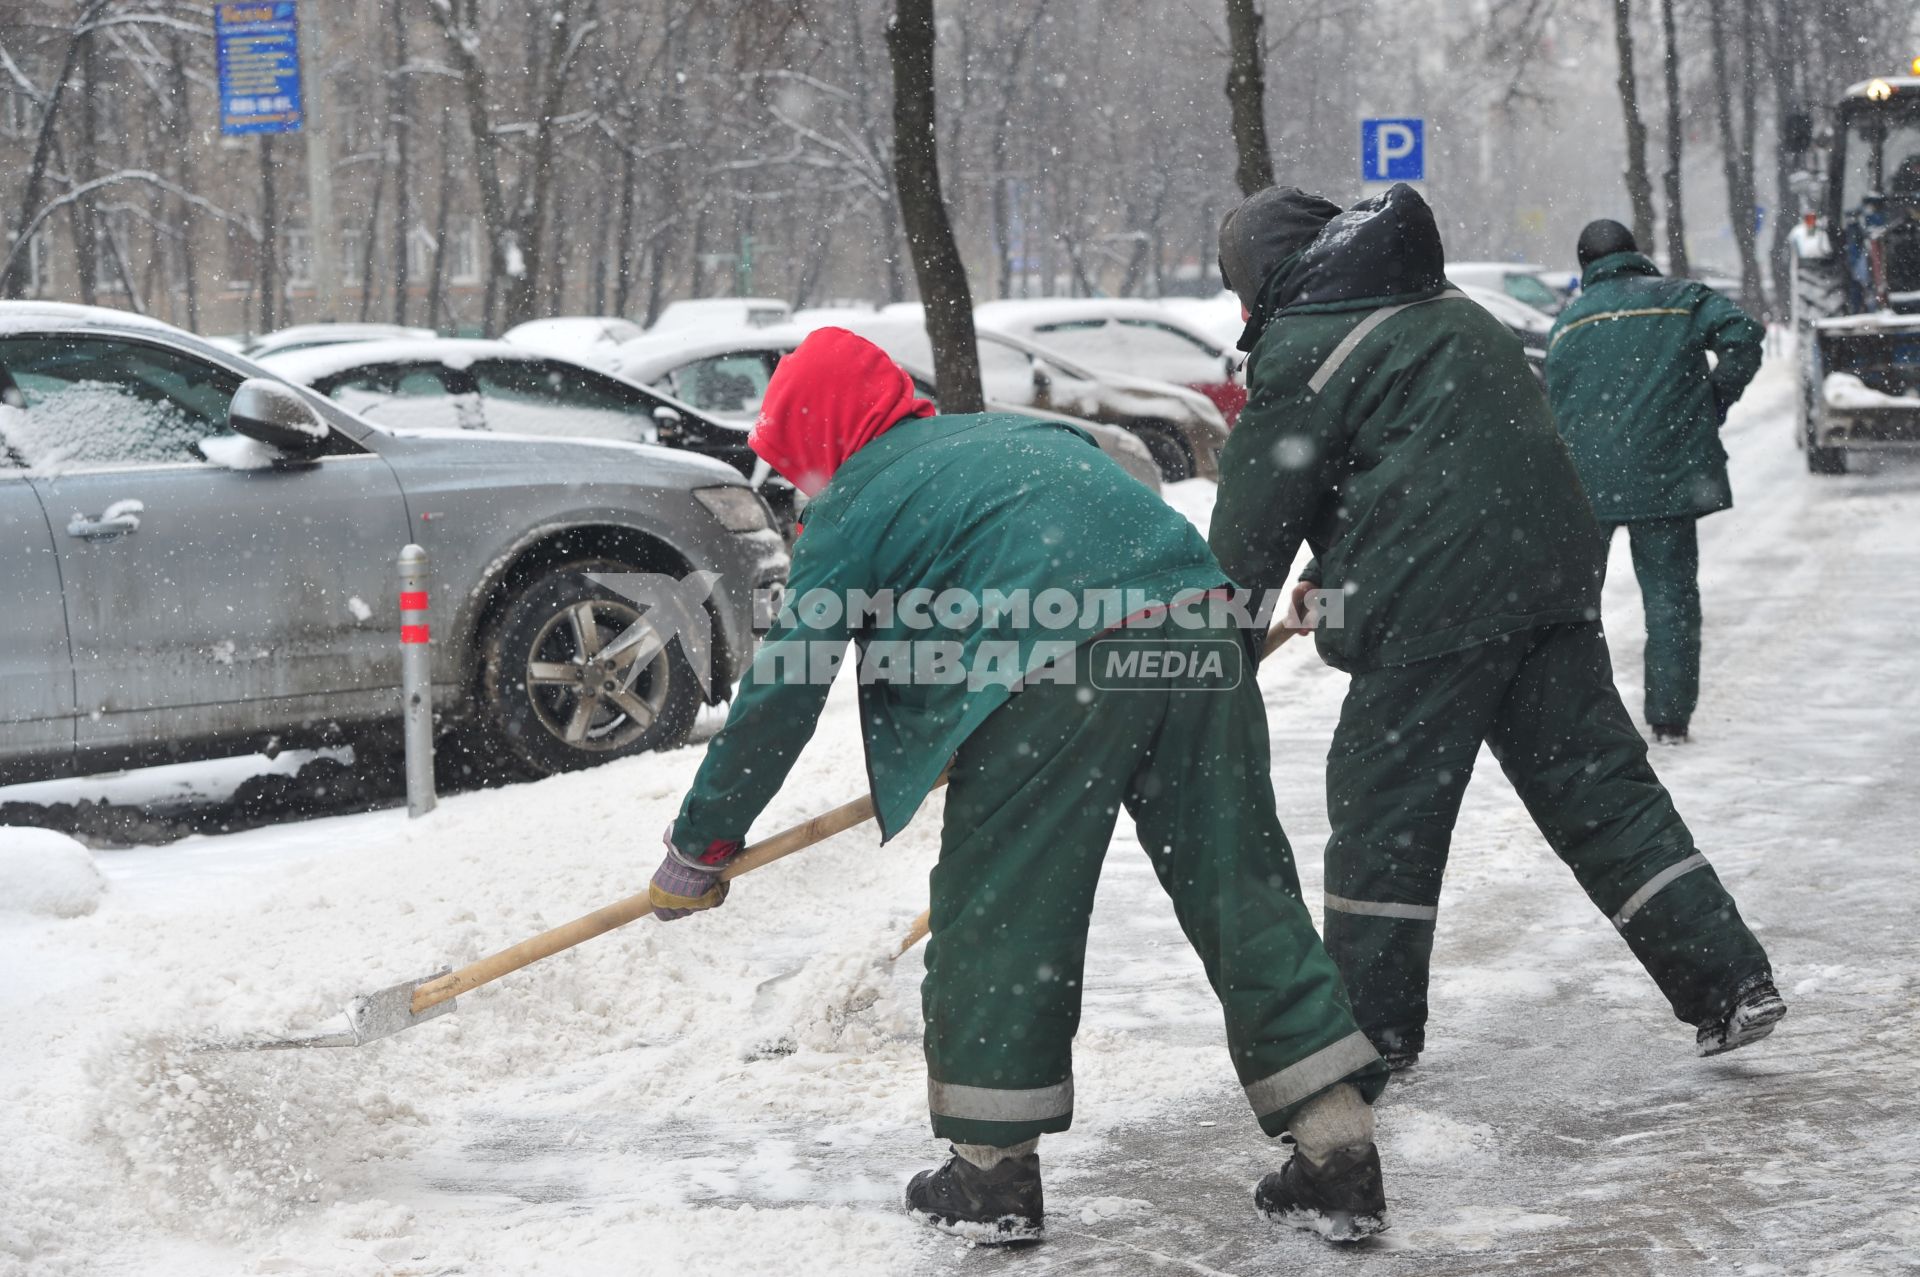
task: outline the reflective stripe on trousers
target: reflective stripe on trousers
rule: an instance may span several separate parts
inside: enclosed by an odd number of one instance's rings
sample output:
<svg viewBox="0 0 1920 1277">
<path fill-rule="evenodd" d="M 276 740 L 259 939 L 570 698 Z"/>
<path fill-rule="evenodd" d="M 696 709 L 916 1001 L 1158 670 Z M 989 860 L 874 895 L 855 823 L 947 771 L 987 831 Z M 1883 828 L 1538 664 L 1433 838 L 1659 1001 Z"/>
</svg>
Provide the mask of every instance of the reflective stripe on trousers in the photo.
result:
<svg viewBox="0 0 1920 1277">
<path fill-rule="evenodd" d="M 1246 1085 L 1244 1090 L 1257 1118 L 1291 1108 L 1375 1061 L 1379 1055 L 1363 1032 L 1356 1031 L 1278 1072 Z"/>
<path fill-rule="evenodd" d="M 1697 853 L 1659 872 L 1649 879 L 1631 895 L 1611 920 L 1617 929 L 1623 929 L 1627 924 L 1653 896 L 1682 876 L 1692 871 L 1706 866 L 1708 862 L 1703 854 Z"/>
<path fill-rule="evenodd" d="M 997 1089 L 940 1082 L 928 1077 L 928 1103 L 931 1114 L 961 1120 L 1002 1122 L 1037 1122 L 1070 1115 L 1073 1105 L 1074 1091 L 1072 1078 L 1051 1086 L 1029 1089 Z"/>
<path fill-rule="evenodd" d="M 1425 921 L 1437 921 L 1437 907 L 1388 902 L 1364 901 L 1350 899 L 1327 892 L 1325 896 L 1325 907 L 1330 910 L 1351 914 Z"/>
</svg>

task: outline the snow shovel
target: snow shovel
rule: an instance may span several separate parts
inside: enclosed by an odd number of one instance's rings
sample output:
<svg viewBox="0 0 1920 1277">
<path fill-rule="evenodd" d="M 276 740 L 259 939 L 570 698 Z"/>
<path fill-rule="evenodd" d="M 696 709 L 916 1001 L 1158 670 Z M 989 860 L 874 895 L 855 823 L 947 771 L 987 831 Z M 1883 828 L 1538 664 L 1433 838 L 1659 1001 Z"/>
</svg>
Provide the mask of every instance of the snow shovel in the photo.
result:
<svg viewBox="0 0 1920 1277">
<path fill-rule="evenodd" d="M 649 895 L 642 891 L 463 967 L 352 998 L 344 1009 L 348 1027 L 345 1031 L 263 1039 L 207 1043 L 198 1050 L 270 1050 L 358 1046 L 390 1036 L 453 1010 L 456 996 L 653 913 Z M 745 848 L 721 873 L 726 882 L 869 821 L 875 815 L 874 800 L 869 795 L 842 805 Z M 933 787 L 944 786 L 949 778 L 944 771 Z"/>
</svg>

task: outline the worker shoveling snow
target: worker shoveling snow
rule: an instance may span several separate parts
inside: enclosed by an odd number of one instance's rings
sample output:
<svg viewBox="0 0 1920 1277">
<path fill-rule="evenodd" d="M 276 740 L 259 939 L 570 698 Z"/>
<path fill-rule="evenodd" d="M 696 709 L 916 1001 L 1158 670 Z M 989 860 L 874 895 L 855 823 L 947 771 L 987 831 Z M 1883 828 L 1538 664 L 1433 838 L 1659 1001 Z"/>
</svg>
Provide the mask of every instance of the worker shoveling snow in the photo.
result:
<svg viewBox="0 0 1920 1277">
<path fill-rule="evenodd" d="M 419 823 L 389 811 L 96 855 L 111 888 L 86 917 L 0 916 L 0 1274 L 10 1277 L 455 1273 L 713 1277 L 974 1272 L 982 1259 L 899 1214 L 900 1184 L 930 1157 L 918 993 L 923 949 L 884 962 L 927 897 L 941 798 L 887 847 L 856 831 L 740 882 L 725 908 L 670 928 L 631 926 L 462 998 L 461 1012 L 359 1050 L 232 1055 L 188 1051 L 206 1037 L 328 1025 L 352 994 L 466 961 L 641 887 L 701 755 L 689 749 L 507 789 L 456 796 Z M 1670 783 L 1716 832 L 1714 854 L 1776 953 L 1795 1014 L 1769 1050 L 1705 1061 L 1539 838 L 1521 804 L 1493 784 L 1468 795 L 1448 871 L 1433 997 L 1446 1019 L 1421 1065 L 1380 1106 L 1382 1157 L 1399 1168 L 1395 1227 L 1378 1251 L 1344 1257 L 1357 1274 L 1480 1274 L 1501 1261 L 1571 1269 L 1614 1263 L 1691 1273 L 1738 1260 L 1761 1272 L 1904 1273 L 1920 1243 L 1906 1156 L 1906 1098 L 1917 1085 L 1911 829 L 1919 807 L 1910 633 L 1920 623 L 1919 490 L 1905 472 L 1847 477 L 1811 491 L 1791 444 L 1792 364 L 1765 371 L 1727 428 L 1736 480 L 1753 499 L 1704 533 L 1709 681 L 1695 751 L 1677 751 Z M 1142 850 L 1123 824 L 1094 904 L 1074 1130 L 1050 1139 L 1050 1252 L 1018 1262 L 1110 1277 L 1184 1265 L 1242 1274 L 1324 1265 L 1321 1242 L 1266 1233 L 1250 1218 L 1246 1189 L 1270 1155 L 1221 1069 L 1220 1015 Z M 1266 684 L 1279 804 L 1303 850 L 1326 837 L 1321 770 L 1346 681 L 1290 651 Z M 756 832 L 787 827 L 866 787 L 852 687 L 835 686 L 819 731 Z M 1637 692 L 1636 592 L 1620 546 L 1605 601 L 1622 690 Z M 1839 598 L 1868 601 L 1876 623 L 1850 628 L 1842 661 L 1829 632 L 1765 619 L 1815 613 Z M 1205 527 L 1212 485 L 1194 483 L 1169 495 Z M 1756 580 L 1766 582 L 1765 618 L 1738 615 Z M 1301 855 L 1308 901 L 1320 900 L 1318 857 Z M 1793 698 L 1790 749 L 1778 731 L 1783 694 Z"/>
</svg>

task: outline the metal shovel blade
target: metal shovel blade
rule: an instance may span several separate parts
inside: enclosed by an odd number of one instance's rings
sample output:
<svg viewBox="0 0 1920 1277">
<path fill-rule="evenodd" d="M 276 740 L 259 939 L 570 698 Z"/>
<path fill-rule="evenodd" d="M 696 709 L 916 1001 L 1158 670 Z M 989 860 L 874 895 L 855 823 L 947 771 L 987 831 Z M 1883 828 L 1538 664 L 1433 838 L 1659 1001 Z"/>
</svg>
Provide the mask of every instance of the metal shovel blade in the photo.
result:
<svg viewBox="0 0 1920 1277">
<path fill-rule="evenodd" d="M 356 1047 L 392 1035 L 454 1010 L 456 999 L 449 999 L 417 1013 L 411 1008 L 415 989 L 448 973 L 442 970 L 424 978 L 399 984 L 351 999 L 343 1011 L 349 1024 L 346 1031 L 253 1039 L 208 1042 L 195 1049 L 202 1051 L 255 1051 L 345 1047 Z"/>
<path fill-rule="evenodd" d="M 443 970 L 422 979 L 403 983 L 351 999 L 345 1009 L 354 1045 L 359 1045 L 390 1036 L 452 1011 L 457 1000 L 450 998 L 417 1013 L 412 1008 L 414 994 L 419 986 L 449 973 Z"/>
</svg>

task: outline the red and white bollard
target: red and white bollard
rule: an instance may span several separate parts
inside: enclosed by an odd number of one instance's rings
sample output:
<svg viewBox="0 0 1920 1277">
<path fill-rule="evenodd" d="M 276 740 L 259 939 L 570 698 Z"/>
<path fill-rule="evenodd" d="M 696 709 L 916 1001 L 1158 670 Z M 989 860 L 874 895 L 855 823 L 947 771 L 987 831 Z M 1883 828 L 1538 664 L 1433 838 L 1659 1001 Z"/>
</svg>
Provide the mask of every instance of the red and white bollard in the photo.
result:
<svg viewBox="0 0 1920 1277">
<path fill-rule="evenodd" d="M 399 555 L 405 767 L 409 818 L 417 818 L 433 810 L 437 802 L 434 784 L 432 694 L 427 552 L 418 544 L 408 544 Z"/>
</svg>

